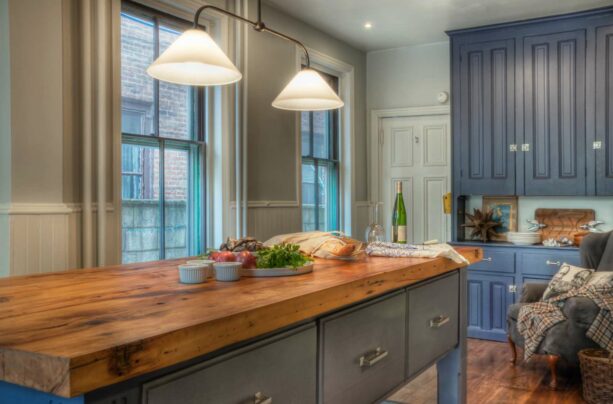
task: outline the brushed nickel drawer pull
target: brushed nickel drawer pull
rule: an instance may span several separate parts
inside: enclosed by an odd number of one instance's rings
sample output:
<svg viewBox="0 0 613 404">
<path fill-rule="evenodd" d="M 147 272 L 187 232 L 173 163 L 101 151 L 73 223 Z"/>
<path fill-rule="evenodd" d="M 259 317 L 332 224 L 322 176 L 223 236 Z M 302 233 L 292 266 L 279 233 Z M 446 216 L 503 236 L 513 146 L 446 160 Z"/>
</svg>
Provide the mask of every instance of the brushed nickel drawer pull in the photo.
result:
<svg viewBox="0 0 613 404">
<path fill-rule="evenodd" d="M 483 258 L 483 261 L 491 262 L 493 261 L 492 257 L 486 257 L 488 258 Z"/>
<path fill-rule="evenodd" d="M 546 264 L 552 266 L 560 266 L 561 264 L 561 262 L 560 261 L 556 261 L 546 260 Z"/>
<path fill-rule="evenodd" d="M 433 328 L 439 328 L 446 324 L 450 321 L 450 317 L 448 316 L 440 315 L 435 318 L 430 320 L 430 327 Z"/>
<path fill-rule="evenodd" d="M 261 393 L 262 392 L 256 392 L 254 398 L 254 404 L 272 404 L 272 397 L 268 397 Z"/>
<path fill-rule="evenodd" d="M 384 350 L 378 346 L 374 351 L 367 353 L 360 357 L 359 362 L 360 367 L 371 367 L 383 359 L 388 356 L 388 351 Z"/>
</svg>

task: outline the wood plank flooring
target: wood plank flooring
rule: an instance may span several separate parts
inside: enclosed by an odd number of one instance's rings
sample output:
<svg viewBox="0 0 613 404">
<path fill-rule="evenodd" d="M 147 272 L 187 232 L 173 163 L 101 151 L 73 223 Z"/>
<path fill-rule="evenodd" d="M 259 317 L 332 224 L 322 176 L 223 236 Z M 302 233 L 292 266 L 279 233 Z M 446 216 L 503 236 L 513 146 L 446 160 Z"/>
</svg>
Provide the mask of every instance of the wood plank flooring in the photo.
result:
<svg viewBox="0 0 613 404">
<path fill-rule="evenodd" d="M 509 348 L 506 343 L 468 339 L 468 404 L 530 404 L 534 403 L 543 404 L 551 403 L 559 404 L 584 403 L 581 394 L 581 383 L 578 369 L 569 368 L 563 365 L 559 367 L 558 390 L 551 390 L 548 386 L 550 376 L 547 364 L 544 358 L 533 358 L 529 363 L 519 359 L 523 353 L 520 349 L 518 353 L 518 363 L 514 368 L 511 364 Z M 429 404 L 436 403 L 436 369 L 433 367 L 389 397 L 389 401 L 404 404 Z"/>
</svg>

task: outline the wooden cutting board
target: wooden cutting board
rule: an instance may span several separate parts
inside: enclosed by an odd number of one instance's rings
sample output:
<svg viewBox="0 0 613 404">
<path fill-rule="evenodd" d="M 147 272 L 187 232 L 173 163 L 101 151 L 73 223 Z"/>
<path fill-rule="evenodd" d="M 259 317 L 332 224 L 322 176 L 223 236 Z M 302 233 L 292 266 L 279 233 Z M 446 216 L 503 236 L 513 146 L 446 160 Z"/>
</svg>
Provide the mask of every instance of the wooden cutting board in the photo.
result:
<svg viewBox="0 0 613 404">
<path fill-rule="evenodd" d="M 580 226 L 589 222 L 595 219 L 595 212 L 591 209 L 552 209 L 540 208 L 535 211 L 535 219 L 539 222 L 548 226 L 540 230 L 543 241 L 549 238 L 553 238 L 557 240 L 563 237 L 567 237 L 572 240 L 575 233 L 583 231 Z"/>
</svg>

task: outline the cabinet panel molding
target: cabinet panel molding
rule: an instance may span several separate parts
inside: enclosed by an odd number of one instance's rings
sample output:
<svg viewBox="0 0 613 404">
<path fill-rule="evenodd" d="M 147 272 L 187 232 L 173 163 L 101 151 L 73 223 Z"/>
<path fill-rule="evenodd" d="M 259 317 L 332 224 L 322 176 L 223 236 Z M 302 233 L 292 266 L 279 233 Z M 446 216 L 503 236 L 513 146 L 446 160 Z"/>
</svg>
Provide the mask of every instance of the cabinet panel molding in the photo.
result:
<svg viewBox="0 0 613 404">
<path fill-rule="evenodd" d="M 594 150 L 596 157 L 596 191 L 597 195 L 613 195 L 613 21 L 612 24 L 607 26 L 598 27 L 596 31 L 596 121 L 595 129 L 596 129 L 595 140 L 600 143 L 600 148 Z"/>
</svg>

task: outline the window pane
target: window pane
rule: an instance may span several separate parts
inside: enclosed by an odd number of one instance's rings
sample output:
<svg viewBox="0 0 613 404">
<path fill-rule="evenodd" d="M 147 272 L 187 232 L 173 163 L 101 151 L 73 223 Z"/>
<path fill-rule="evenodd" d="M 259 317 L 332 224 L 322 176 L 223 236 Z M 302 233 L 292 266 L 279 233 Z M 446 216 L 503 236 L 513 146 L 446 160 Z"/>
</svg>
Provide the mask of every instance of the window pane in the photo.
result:
<svg viewBox="0 0 613 404">
<path fill-rule="evenodd" d="M 331 112 L 327 111 L 317 111 L 313 113 L 313 140 L 314 156 L 320 158 L 326 159 L 331 158 L 330 153 L 330 138 L 331 134 L 330 132 L 331 126 L 330 124 Z"/>
<path fill-rule="evenodd" d="M 301 112 L 301 130 L 302 156 L 311 156 L 310 143 L 310 137 L 311 131 L 310 124 L 310 120 L 311 112 Z"/>
<path fill-rule="evenodd" d="M 122 149 L 122 258 L 123 263 L 150 261 L 160 259 L 159 241 L 160 227 L 159 180 L 159 148 L 128 144 L 123 144 Z"/>
<path fill-rule="evenodd" d="M 154 81 L 146 72 L 146 68 L 154 61 L 154 30 L 152 22 L 123 13 L 121 17 L 121 83 L 122 105 L 122 133 L 149 135 L 154 132 L 153 122 L 154 118 Z"/>
<path fill-rule="evenodd" d="M 328 230 L 328 218 L 326 213 L 328 206 L 329 191 L 328 187 L 329 183 L 329 172 L 328 167 L 324 166 L 318 166 L 317 175 L 317 188 L 319 205 L 317 209 L 317 216 L 318 222 L 317 229 L 322 230 Z"/>
<path fill-rule="evenodd" d="M 315 190 L 315 168 L 313 163 L 303 162 L 302 167 L 302 211 L 303 231 L 312 231 L 317 229 L 316 225 L 315 208 L 316 203 Z"/>
<path fill-rule="evenodd" d="M 185 150 L 166 149 L 164 155 L 164 172 L 165 214 L 165 257 L 168 259 L 189 256 L 189 251 L 188 229 L 189 179 L 189 152 Z"/>
<path fill-rule="evenodd" d="M 339 199 L 338 188 L 338 165 L 333 162 L 328 162 L 320 167 L 321 187 L 326 194 L 322 194 L 322 200 L 325 207 L 325 213 L 322 215 L 325 216 L 325 222 L 319 222 L 324 224 L 320 229 L 328 231 L 337 230 L 339 229 L 338 221 L 339 211 L 338 201 Z"/>
<path fill-rule="evenodd" d="M 193 87 L 168 83 L 161 81 L 159 83 L 159 126 L 160 136 L 165 137 L 179 139 L 191 139 L 192 135 L 193 109 L 192 105 L 193 95 Z M 160 26 L 159 33 L 159 38 L 160 54 L 180 36 L 181 32 L 164 26 Z"/>
</svg>

